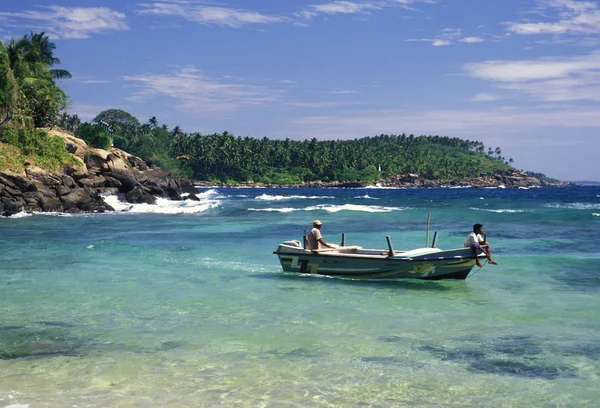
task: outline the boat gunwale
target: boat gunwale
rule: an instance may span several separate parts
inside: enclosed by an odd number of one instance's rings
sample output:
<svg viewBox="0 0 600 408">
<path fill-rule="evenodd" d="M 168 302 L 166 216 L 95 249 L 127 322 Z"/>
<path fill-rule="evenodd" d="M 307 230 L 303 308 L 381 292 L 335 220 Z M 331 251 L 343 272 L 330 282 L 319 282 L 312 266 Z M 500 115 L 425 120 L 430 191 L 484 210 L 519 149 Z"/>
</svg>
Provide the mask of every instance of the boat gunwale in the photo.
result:
<svg viewBox="0 0 600 408">
<path fill-rule="evenodd" d="M 434 253 L 429 256 L 427 254 L 410 257 L 403 256 L 400 254 L 392 256 L 387 255 L 385 250 L 370 250 L 376 252 L 381 252 L 378 254 L 364 254 L 352 252 L 343 253 L 339 252 L 325 252 L 319 253 L 308 250 L 290 247 L 294 252 L 284 252 L 276 250 L 272 253 L 280 257 L 285 256 L 319 257 L 338 258 L 354 258 L 380 260 L 413 262 L 424 261 L 447 261 L 456 260 L 475 259 L 473 255 L 467 256 L 435 256 L 435 255 L 445 251 Z M 447 251 L 460 250 L 465 248 L 457 248 Z"/>
</svg>

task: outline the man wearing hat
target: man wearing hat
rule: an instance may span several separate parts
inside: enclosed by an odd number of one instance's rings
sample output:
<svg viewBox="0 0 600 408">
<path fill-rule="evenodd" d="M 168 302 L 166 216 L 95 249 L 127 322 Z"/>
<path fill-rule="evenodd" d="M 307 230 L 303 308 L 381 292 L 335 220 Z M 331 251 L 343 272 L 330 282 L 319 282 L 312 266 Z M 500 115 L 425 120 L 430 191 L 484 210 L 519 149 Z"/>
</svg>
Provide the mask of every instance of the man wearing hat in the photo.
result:
<svg viewBox="0 0 600 408">
<path fill-rule="evenodd" d="M 328 248 L 332 248 L 332 245 L 326 243 L 323 239 L 321 234 L 320 229 L 322 225 L 322 222 L 318 220 L 314 220 L 312 229 L 307 236 L 307 249 L 314 250 L 319 249 L 321 245 Z"/>
</svg>

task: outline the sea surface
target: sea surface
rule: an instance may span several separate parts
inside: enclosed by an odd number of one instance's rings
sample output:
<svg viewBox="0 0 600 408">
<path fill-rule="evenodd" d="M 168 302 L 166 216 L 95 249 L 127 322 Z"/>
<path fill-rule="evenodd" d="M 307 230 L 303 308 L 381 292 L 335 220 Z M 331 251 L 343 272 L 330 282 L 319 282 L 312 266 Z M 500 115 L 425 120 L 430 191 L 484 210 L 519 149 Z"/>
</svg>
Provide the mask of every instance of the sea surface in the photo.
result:
<svg viewBox="0 0 600 408">
<path fill-rule="evenodd" d="M 600 407 L 600 187 L 581 187 L 513 189 L 438 188 L 434 189 L 261 189 L 199 188 L 200 201 L 172 202 L 161 200 L 157 206 L 123 204 L 108 196 L 117 213 L 77 215 L 39 214 L 0 218 L 0 408 L 89 407 Z M 474 223 L 483 223 L 498 266 L 486 265 L 464 281 L 361 281 L 283 273 L 273 250 L 284 240 L 299 239 L 315 218 L 322 220 L 324 240 L 339 244 L 343 232 L 349 245 L 386 249 L 389 234 L 397 250 L 426 246 L 428 213 L 431 217 L 429 240 L 437 230 L 439 248 L 459 248 Z"/>
</svg>

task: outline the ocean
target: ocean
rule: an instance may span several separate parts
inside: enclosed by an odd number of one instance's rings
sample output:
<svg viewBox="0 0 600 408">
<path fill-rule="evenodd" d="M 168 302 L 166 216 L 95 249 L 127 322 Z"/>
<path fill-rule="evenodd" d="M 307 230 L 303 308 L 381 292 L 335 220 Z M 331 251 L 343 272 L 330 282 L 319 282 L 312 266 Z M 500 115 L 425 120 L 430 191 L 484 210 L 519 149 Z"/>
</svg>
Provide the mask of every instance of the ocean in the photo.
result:
<svg viewBox="0 0 600 408">
<path fill-rule="evenodd" d="M 160 199 L 157 206 L 118 203 L 114 197 L 106 197 L 118 211 L 104 214 L 34 214 L 0 219 L 0 408 L 92 407 L 600 407 L 600 253 L 600 186 L 557 188 L 503 189 L 448 188 L 410 189 L 199 188 L 200 201 L 171 202 Z M 427 215 L 431 213 L 430 238 L 437 230 L 439 248 L 459 248 L 475 222 L 483 224 L 498 265 L 486 265 L 463 281 L 363 281 L 283 273 L 274 251 L 283 240 L 299 239 L 315 218 L 323 221 L 322 234 L 327 242 L 339 243 L 343 232 L 349 245 L 386 249 L 385 235 L 390 235 L 397 250 L 426 246 Z"/>
</svg>

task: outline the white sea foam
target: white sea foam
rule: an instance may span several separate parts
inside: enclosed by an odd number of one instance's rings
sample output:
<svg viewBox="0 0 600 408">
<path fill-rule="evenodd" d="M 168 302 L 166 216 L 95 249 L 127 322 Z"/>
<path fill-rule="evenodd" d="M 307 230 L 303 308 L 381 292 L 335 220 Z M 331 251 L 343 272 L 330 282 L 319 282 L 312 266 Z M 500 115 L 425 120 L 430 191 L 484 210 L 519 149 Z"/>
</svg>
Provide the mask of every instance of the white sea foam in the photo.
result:
<svg viewBox="0 0 600 408">
<path fill-rule="evenodd" d="M 248 211 L 267 212 L 275 212 L 288 213 L 301 210 L 303 209 L 291 208 L 288 207 L 284 208 L 265 208 L 261 209 L 255 208 L 248 208 Z"/>
<path fill-rule="evenodd" d="M 351 211 L 368 212 L 375 213 L 380 212 L 384 212 L 401 211 L 407 208 L 395 207 L 373 206 L 361 205 L 347 204 L 342 205 L 320 205 L 306 208 L 309 210 L 324 210 L 328 212 L 335 213 L 341 211 Z"/>
<path fill-rule="evenodd" d="M 256 197 L 257 200 L 270 201 L 290 200 L 293 199 L 331 199 L 336 197 L 328 196 L 314 196 L 292 195 L 275 195 L 263 194 Z"/>
<path fill-rule="evenodd" d="M 600 213 L 592 213 L 593 216 L 597 216 L 600 217 Z"/>
<path fill-rule="evenodd" d="M 361 188 L 368 189 L 405 189 L 405 187 L 384 186 L 383 186 L 369 185 Z"/>
<path fill-rule="evenodd" d="M 379 198 L 371 197 L 367 194 L 363 196 L 358 196 L 353 198 L 360 199 L 366 199 L 379 200 Z"/>
<path fill-rule="evenodd" d="M 218 191 L 214 189 L 209 189 L 209 190 L 199 193 L 196 194 L 197 197 L 202 199 L 203 198 L 209 198 L 218 194 Z"/>
<path fill-rule="evenodd" d="M 522 213 L 526 211 L 524 210 L 504 209 L 486 209 L 474 207 L 470 207 L 470 209 L 478 211 L 484 211 L 498 213 Z"/>
<path fill-rule="evenodd" d="M 27 212 L 22 211 L 16 214 L 11 215 L 10 218 L 14 218 L 12 219 L 19 218 L 23 218 L 28 217 L 32 215 L 31 213 L 27 213 Z M 5 217 L 0 215 L 0 218 L 8 218 L 10 217 Z"/>
<path fill-rule="evenodd" d="M 117 212 L 138 213 L 180 214 L 190 214 L 201 213 L 210 209 L 220 206 L 221 202 L 220 200 L 201 199 L 200 201 L 185 200 L 179 201 L 174 201 L 162 198 L 156 198 L 156 204 L 135 204 L 119 201 L 117 196 L 107 196 L 103 197 L 105 202 L 113 207 Z M 209 195 L 214 193 L 208 194 L 211 190 L 205 193 Z"/>
<path fill-rule="evenodd" d="M 569 203 L 559 204 L 557 203 L 547 204 L 544 206 L 551 208 L 567 209 L 588 210 L 595 210 L 600 209 L 600 203 L 588 203 L 576 202 L 574 203 Z"/>
<path fill-rule="evenodd" d="M 336 205 L 322 204 L 324 205 L 319 205 L 302 208 L 251 208 L 247 209 L 250 211 L 269 212 L 280 212 L 309 211 L 323 210 L 332 213 L 343 211 L 372 212 L 370 213 L 401 211 L 405 210 L 408 208 L 394 207 L 372 206 L 348 204 L 342 205 Z"/>
</svg>

